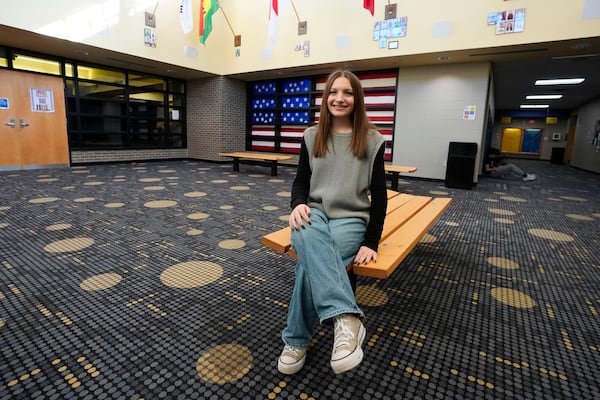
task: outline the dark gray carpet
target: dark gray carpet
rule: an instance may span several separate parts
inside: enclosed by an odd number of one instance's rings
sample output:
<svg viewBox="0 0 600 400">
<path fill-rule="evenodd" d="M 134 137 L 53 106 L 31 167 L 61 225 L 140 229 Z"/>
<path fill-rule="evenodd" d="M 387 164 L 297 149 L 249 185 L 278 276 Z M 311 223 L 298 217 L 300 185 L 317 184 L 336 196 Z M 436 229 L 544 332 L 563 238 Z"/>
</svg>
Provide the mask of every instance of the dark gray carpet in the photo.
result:
<svg viewBox="0 0 600 400">
<path fill-rule="evenodd" d="M 358 278 L 357 299 L 367 315 L 364 363 L 347 374 L 335 376 L 328 365 L 333 333 L 328 325 L 317 332 L 304 369 L 295 376 L 282 376 L 275 369 L 294 276 L 294 261 L 260 245 L 263 234 L 285 226 L 294 167 L 279 167 L 279 177 L 270 177 L 268 168 L 242 164 L 240 173 L 233 173 L 231 165 L 184 161 L 84 166 L 70 169 L 0 172 L 0 399 L 564 399 L 599 399 L 600 341 L 600 175 L 545 162 L 521 160 L 517 163 L 538 176 L 538 181 L 482 179 L 474 190 L 448 189 L 440 182 L 404 178 L 399 190 L 417 194 L 454 197 L 452 205 L 389 280 Z"/>
</svg>

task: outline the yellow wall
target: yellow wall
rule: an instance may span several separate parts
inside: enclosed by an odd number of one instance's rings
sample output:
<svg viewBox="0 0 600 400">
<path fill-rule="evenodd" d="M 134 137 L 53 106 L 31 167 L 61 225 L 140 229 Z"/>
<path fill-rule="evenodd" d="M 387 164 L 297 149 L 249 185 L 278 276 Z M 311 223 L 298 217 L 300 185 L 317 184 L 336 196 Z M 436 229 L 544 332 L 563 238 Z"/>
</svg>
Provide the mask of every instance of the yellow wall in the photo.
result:
<svg viewBox="0 0 600 400">
<path fill-rule="evenodd" d="M 375 17 L 363 8 L 361 0 L 293 0 L 300 19 L 308 22 L 308 35 L 297 35 L 297 16 L 289 0 L 279 0 L 280 6 L 277 43 L 270 50 L 267 43 L 269 0 L 220 0 L 223 11 L 218 11 L 213 20 L 214 30 L 204 46 L 200 44 L 197 37 L 198 24 L 197 17 L 192 33 L 184 35 L 179 22 L 179 0 L 47 0 L 32 2 L 8 2 L 1 7 L 0 24 L 46 34 L 112 50 L 223 75 L 306 65 L 464 49 L 491 47 L 599 36 L 600 26 L 597 19 L 581 19 L 585 0 L 514 0 L 509 2 L 500 0 L 435 0 L 419 1 L 397 0 L 398 16 L 408 16 L 407 36 L 399 39 L 399 48 L 395 50 L 380 49 L 377 42 L 372 40 L 373 23 L 384 18 L 384 10 L 387 0 L 376 0 Z M 523 7 L 526 11 L 525 31 L 521 33 L 496 35 L 493 26 L 487 26 L 487 13 Z M 157 48 L 146 47 L 143 42 L 144 11 L 152 12 L 156 8 Z M 433 38 L 433 25 L 448 20 L 451 25 L 450 35 L 440 38 Z M 226 14 L 235 33 L 242 36 L 239 57 L 235 52 L 232 33 L 225 18 Z M 297 41 L 310 41 L 310 57 L 305 57 L 303 52 L 295 50 Z M 189 57 L 184 54 L 185 45 L 195 50 L 197 56 Z M 336 46 L 336 38 L 341 38 L 349 44 L 347 49 Z M 198 15 L 199 0 L 194 0 L 194 15 Z"/>
</svg>

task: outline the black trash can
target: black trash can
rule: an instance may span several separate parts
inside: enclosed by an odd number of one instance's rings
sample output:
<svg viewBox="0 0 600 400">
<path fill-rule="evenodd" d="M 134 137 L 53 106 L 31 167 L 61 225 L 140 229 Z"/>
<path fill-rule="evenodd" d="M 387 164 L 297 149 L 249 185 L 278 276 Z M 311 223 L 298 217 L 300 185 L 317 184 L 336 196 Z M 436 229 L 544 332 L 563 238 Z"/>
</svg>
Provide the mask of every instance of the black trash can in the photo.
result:
<svg viewBox="0 0 600 400">
<path fill-rule="evenodd" d="M 451 188 L 472 189 L 474 185 L 473 179 L 475 171 L 475 166 L 477 150 L 477 143 L 463 142 L 450 142 L 446 169 L 445 183 L 445 187 Z"/>
<path fill-rule="evenodd" d="M 551 153 L 551 158 L 550 160 L 551 164 L 564 164 L 565 148 L 563 147 L 553 147 Z"/>
</svg>

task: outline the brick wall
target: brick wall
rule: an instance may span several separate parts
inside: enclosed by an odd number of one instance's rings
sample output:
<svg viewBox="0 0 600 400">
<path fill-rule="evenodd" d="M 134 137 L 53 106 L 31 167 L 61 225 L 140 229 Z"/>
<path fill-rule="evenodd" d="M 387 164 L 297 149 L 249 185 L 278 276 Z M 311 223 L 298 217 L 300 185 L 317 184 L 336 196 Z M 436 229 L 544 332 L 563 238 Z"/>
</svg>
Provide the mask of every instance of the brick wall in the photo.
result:
<svg viewBox="0 0 600 400">
<path fill-rule="evenodd" d="M 188 158 L 188 149 L 154 149 L 150 150 L 115 150 L 81 151 L 71 151 L 71 160 L 72 164 L 98 163 L 109 162 L 119 162 L 124 161 L 174 159 L 183 159 Z"/>
<path fill-rule="evenodd" d="M 191 81 L 187 83 L 187 133 L 188 157 L 196 159 L 211 160 L 226 160 L 216 155 L 220 152 L 245 150 L 246 108 L 246 84 L 242 81 L 226 77 L 218 76 Z"/>
</svg>

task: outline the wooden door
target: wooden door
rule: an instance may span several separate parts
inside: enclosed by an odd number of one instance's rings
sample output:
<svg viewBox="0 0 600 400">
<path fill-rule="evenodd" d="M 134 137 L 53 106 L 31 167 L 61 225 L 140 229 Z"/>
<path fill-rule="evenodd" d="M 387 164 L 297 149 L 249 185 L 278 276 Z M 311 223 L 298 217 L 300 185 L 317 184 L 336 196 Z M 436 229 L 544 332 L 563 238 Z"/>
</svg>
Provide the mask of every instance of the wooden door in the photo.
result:
<svg viewBox="0 0 600 400">
<path fill-rule="evenodd" d="M 0 170 L 27 169 L 60 166 L 69 166 L 70 162 L 69 155 L 64 94 L 64 86 L 62 78 L 7 70 L 0 71 L 0 138 Z"/>
</svg>

